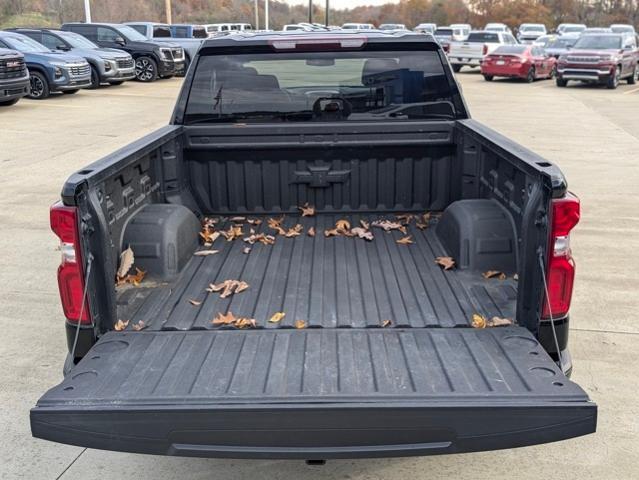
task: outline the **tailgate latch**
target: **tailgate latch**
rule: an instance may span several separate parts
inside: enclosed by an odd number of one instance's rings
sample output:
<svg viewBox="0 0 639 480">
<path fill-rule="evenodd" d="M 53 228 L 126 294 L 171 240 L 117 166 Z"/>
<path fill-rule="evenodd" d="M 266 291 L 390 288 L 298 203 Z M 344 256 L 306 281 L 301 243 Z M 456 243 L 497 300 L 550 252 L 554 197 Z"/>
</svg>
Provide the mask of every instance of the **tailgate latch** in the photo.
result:
<svg viewBox="0 0 639 480">
<path fill-rule="evenodd" d="M 325 188 L 334 183 L 343 183 L 347 181 L 352 170 L 331 170 L 331 166 L 309 166 L 307 171 L 294 171 L 291 183 L 298 184 L 307 184 L 313 188 Z"/>
</svg>

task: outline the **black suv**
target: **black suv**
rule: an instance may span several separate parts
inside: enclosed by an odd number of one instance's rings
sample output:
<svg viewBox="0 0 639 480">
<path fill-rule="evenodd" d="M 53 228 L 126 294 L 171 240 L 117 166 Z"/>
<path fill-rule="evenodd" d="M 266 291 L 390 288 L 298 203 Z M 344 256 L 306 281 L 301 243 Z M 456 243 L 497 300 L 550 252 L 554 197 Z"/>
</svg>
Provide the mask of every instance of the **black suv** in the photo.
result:
<svg viewBox="0 0 639 480">
<path fill-rule="evenodd" d="M 158 43 L 148 39 L 132 28 L 126 25 L 101 23 L 67 23 L 62 25 L 61 30 L 71 31 L 82 35 L 103 48 L 116 48 L 128 52 L 135 60 L 136 79 L 145 82 L 151 82 L 159 78 L 169 78 L 183 72 L 185 67 L 185 58 L 183 48 L 176 44 L 164 43 Z"/>
<path fill-rule="evenodd" d="M 0 106 L 7 106 L 15 104 L 21 98 L 28 95 L 30 88 L 29 75 L 23 55 L 16 51 L 5 49 L 0 47 Z"/>
</svg>

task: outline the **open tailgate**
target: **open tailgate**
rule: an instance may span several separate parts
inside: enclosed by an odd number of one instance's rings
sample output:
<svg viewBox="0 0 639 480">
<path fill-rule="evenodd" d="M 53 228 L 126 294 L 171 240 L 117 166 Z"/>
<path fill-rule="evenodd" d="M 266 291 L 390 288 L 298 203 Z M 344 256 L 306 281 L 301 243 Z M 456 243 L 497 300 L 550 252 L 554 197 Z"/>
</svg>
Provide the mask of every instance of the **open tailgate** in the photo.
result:
<svg viewBox="0 0 639 480">
<path fill-rule="evenodd" d="M 168 331 L 112 332 L 105 335 L 59 385 L 48 391 L 31 411 L 31 426 L 34 437 L 94 448 L 156 454 L 213 457 L 293 458 L 312 459 L 438 454 L 510 448 L 565 439 L 595 432 L 597 408 L 580 387 L 566 378 L 525 328 L 513 327 L 480 330 L 468 328 L 434 329 L 351 329 Z"/>
</svg>

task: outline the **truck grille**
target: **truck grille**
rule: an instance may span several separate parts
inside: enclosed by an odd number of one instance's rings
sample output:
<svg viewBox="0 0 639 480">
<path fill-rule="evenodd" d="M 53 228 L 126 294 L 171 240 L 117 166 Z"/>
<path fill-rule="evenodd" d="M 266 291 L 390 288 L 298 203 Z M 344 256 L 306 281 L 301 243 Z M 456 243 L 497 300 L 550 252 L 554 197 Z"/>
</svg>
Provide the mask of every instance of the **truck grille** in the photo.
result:
<svg viewBox="0 0 639 480">
<path fill-rule="evenodd" d="M 134 64 L 133 59 L 129 58 L 125 59 L 118 59 L 116 60 L 117 66 L 118 68 L 123 69 L 129 68 L 133 68 Z"/>
<path fill-rule="evenodd" d="M 77 77 L 82 76 L 86 76 L 90 74 L 90 67 L 88 63 L 87 64 L 79 65 L 74 65 L 69 67 L 69 71 L 71 76 Z"/>
<path fill-rule="evenodd" d="M 567 61 L 571 63 L 578 63 L 595 64 L 600 62 L 600 58 L 595 56 L 567 56 Z"/>
<path fill-rule="evenodd" d="M 0 60 L 0 79 L 10 79 L 21 78 L 26 75 L 26 66 L 24 60 L 20 58 L 4 58 Z"/>
</svg>

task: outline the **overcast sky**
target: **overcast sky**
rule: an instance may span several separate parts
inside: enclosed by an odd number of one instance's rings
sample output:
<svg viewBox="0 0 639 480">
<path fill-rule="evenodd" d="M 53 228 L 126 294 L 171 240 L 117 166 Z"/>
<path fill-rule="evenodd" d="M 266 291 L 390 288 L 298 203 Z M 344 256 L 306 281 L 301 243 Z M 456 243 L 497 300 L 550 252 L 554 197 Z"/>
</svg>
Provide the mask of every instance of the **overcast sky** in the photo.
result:
<svg viewBox="0 0 639 480">
<path fill-rule="evenodd" d="M 340 8 L 353 7 L 365 5 L 380 5 L 386 3 L 398 3 L 399 0 L 330 0 L 330 4 L 331 8 Z M 308 4 L 308 0 L 283 0 L 290 4 Z M 320 6 L 325 6 L 325 0 L 314 0 L 314 3 Z"/>
</svg>

